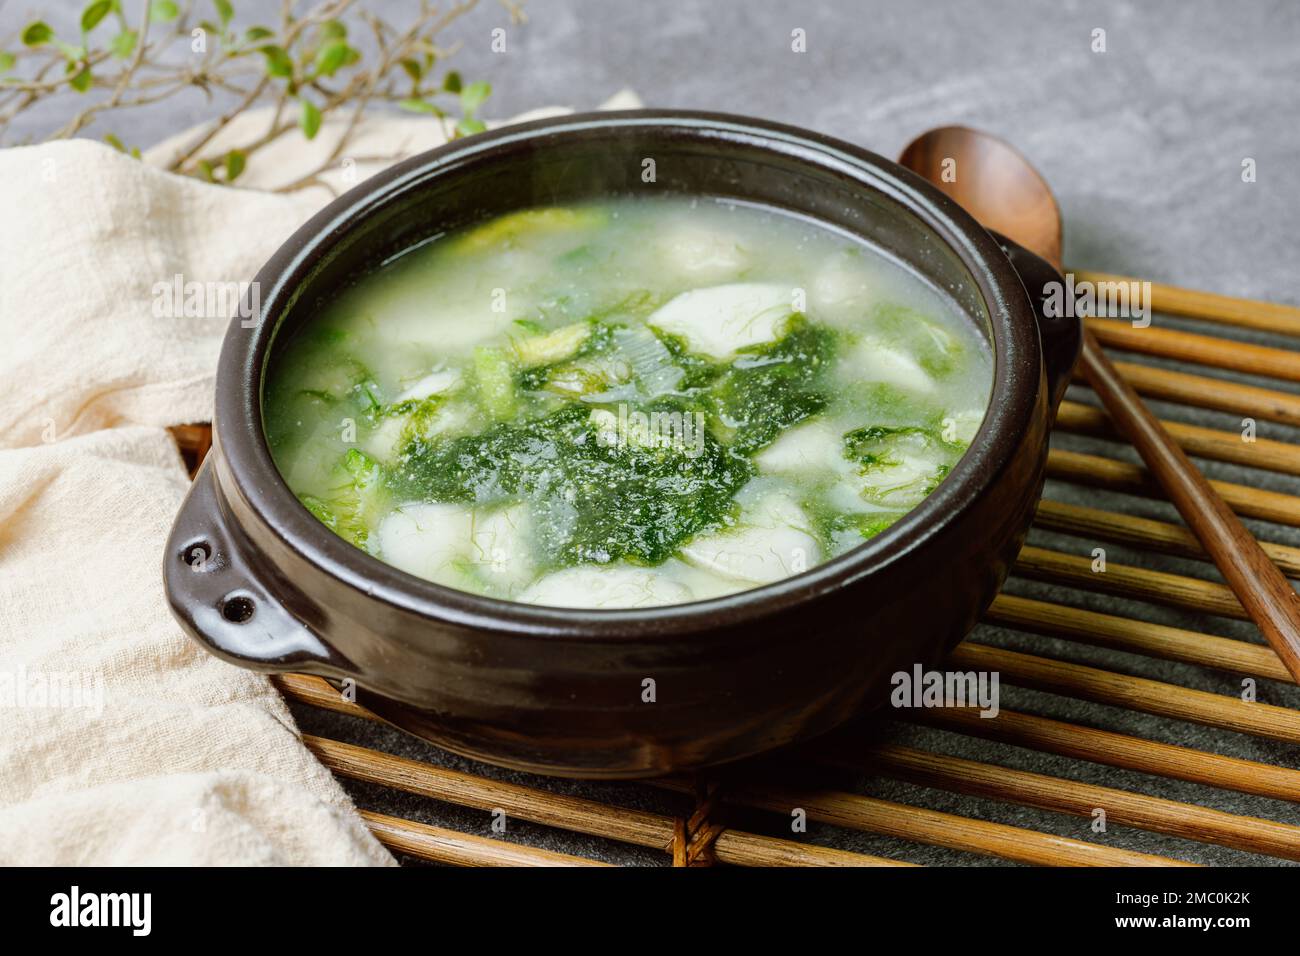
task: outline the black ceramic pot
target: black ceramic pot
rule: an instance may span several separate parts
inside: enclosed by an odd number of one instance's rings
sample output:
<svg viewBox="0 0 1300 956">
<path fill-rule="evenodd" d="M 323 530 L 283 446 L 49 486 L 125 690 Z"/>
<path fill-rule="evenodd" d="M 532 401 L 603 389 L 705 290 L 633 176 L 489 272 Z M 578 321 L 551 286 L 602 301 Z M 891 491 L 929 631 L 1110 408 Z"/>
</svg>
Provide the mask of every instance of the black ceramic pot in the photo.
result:
<svg viewBox="0 0 1300 956">
<path fill-rule="evenodd" d="M 355 679 L 363 703 L 394 723 L 461 754 L 516 768 L 573 776 L 636 778 L 742 758 L 823 732 L 886 699 L 891 673 L 934 663 L 965 636 L 997 592 L 1028 529 L 1041 488 L 1051 418 L 1077 354 L 1080 330 L 1074 319 L 1045 319 L 1038 306 L 1052 267 L 994 238 L 948 198 L 896 164 L 850 145 L 797 129 L 723 115 L 639 111 L 578 115 L 515 126 L 431 151 L 372 178 L 335 201 L 295 233 L 257 275 L 261 319 L 251 328 L 231 324 L 217 374 L 213 448 L 175 522 L 164 564 L 171 608 L 187 631 L 214 653 L 242 667 Z M 732 198 L 794 212 L 860 235 L 898 255 L 955 297 L 981 326 L 996 357 L 991 407 L 968 452 L 934 493 L 885 533 L 844 555 L 779 583 L 708 601 L 639 610 L 572 610 L 500 601 L 441 587 L 388 566 L 332 534 L 297 501 L 274 466 L 263 432 L 261 388 L 270 359 L 283 339 L 337 289 L 396 252 L 451 228 L 517 208 L 651 190 Z"/>
</svg>

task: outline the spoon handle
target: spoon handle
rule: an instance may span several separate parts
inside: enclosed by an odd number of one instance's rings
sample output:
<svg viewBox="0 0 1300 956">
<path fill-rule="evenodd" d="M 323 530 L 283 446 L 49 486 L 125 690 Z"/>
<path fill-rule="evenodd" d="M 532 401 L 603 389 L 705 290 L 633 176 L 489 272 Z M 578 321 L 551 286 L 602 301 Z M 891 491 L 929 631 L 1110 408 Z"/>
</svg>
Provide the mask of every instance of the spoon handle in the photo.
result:
<svg viewBox="0 0 1300 956">
<path fill-rule="evenodd" d="M 1262 549 L 1258 542 L 1179 447 L 1112 364 L 1091 332 L 1084 328 L 1081 368 L 1115 424 L 1133 444 L 1148 468 L 1206 550 L 1245 609 L 1293 677 L 1300 683 L 1300 596 Z"/>
</svg>

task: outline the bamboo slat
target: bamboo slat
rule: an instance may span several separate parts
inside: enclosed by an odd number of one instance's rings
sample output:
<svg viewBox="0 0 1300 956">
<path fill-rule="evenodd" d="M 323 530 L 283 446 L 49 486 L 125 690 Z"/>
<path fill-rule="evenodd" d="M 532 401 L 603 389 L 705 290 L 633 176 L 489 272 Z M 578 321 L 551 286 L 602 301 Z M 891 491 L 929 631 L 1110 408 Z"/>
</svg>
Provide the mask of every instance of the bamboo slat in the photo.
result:
<svg viewBox="0 0 1300 956">
<path fill-rule="evenodd" d="M 1256 437 L 1253 441 L 1244 441 L 1242 433 L 1225 431 L 1162 420 L 1165 429 L 1186 453 L 1203 458 L 1265 469 L 1300 476 L 1300 447 L 1289 443 Z M 1055 425 L 1064 431 L 1124 441 L 1103 409 L 1070 401 L 1063 401 Z"/>
<path fill-rule="evenodd" d="M 1183 720 L 1292 744 L 1300 743 L 1300 712 L 1283 707 L 1205 692 L 1157 681 L 975 643 L 968 642 L 955 649 L 947 665 L 959 669 L 1000 673 L 1003 680 L 1031 688 L 1174 719 Z"/>
<path fill-rule="evenodd" d="M 1058 480 L 1071 481 L 1108 490 L 1159 498 L 1163 496 L 1143 467 L 1106 457 L 1051 448 L 1047 460 L 1047 476 Z M 1211 485 L 1240 516 L 1274 522 L 1300 528 L 1300 497 L 1224 481 L 1211 481 Z"/>
<path fill-rule="evenodd" d="M 1043 498 L 1038 505 L 1034 526 L 1091 540 L 1101 540 L 1123 544 L 1131 547 L 1202 560 L 1208 560 L 1199 542 L 1189 529 L 1181 525 Z M 1286 575 L 1300 578 L 1300 548 L 1261 540 L 1261 547 Z"/>
<path fill-rule="evenodd" d="M 1225 585 L 1192 577 L 1125 565 L 1107 561 L 1104 571 L 1093 571 L 1093 558 L 1072 555 L 1027 545 L 1021 550 L 1013 570 L 1022 576 L 1053 583 L 1068 585 L 1204 613 L 1247 620 L 1246 613 L 1231 590 Z"/>
<path fill-rule="evenodd" d="M 916 709 L 899 713 L 900 719 L 1043 752 L 1125 769 L 1279 800 L 1300 801 L 1300 770 L 1231 757 L 1001 708 L 995 717 L 983 718 L 975 708 L 953 708 Z"/>
<path fill-rule="evenodd" d="M 1005 594 L 1000 594 L 982 618 L 989 624 L 1155 657 L 1284 682 L 1294 681 L 1270 647 L 1168 626 Z"/>
<path fill-rule="evenodd" d="M 1229 325 L 1286 335 L 1300 336 L 1300 308 L 1285 304 L 1260 301 L 1183 288 L 1162 283 L 1150 282 L 1150 306 L 1153 311 L 1179 315 Z M 1072 270 L 1077 282 L 1133 284 L 1144 281 L 1128 277 L 1087 270 Z"/>
<path fill-rule="evenodd" d="M 347 777 L 392 787 L 460 806 L 486 811 L 505 810 L 506 816 L 639 846 L 666 849 L 674 837 L 673 822 L 669 817 L 629 808 L 612 808 L 600 802 L 558 794 L 436 766 L 345 743 L 307 735 L 303 742 L 328 768 Z"/>
<path fill-rule="evenodd" d="M 1104 811 L 1108 822 L 1290 860 L 1300 860 L 1300 827 L 1256 817 L 1244 816 L 1123 790 L 1095 785 L 893 744 L 877 744 L 861 755 L 867 767 L 915 784 L 1082 817 L 1091 818 L 1096 810 Z M 840 755 L 830 759 L 835 765 L 859 769 L 858 762 Z"/>
<path fill-rule="evenodd" d="M 1238 414 L 1242 416 L 1300 427 L 1300 395 L 1269 388 L 1226 381 L 1218 378 L 1117 360 L 1114 365 L 1123 377 L 1143 396 L 1203 408 Z"/>
<path fill-rule="evenodd" d="M 728 829 L 719 835 L 713 846 L 714 856 L 719 862 L 736 865 L 771 867 L 798 866 L 824 866 L 847 867 L 861 866 L 884 867 L 915 867 L 915 864 L 867 854 L 840 850 Z"/>
<path fill-rule="evenodd" d="M 345 699 L 342 694 L 322 678 L 307 675 L 293 674 L 276 674 L 271 677 L 273 683 L 285 697 L 320 708 L 346 714 L 375 722 L 381 722 L 380 718 L 372 712 L 358 704 Z"/>
<path fill-rule="evenodd" d="M 570 866 L 608 866 L 602 862 L 469 834 L 363 810 L 358 811 L 374 836 L 390 849 L 430 861 L 459 866 L 516 866 L 533 867 Z"/>
<path fill-rule="evenodd" d="M 789 788 L 779 783 L 764 780 L 761 784 L 737 782 L 727 787 L 727 802 L 769 811 L 788 819 L 794 808 L 804 809 L 810 820 L 1027 864 L 1094 866 L 1189 866 L 1194 864 L 1155 855 L 1139 853 L 1013 826 L 959 816 L 909 804 L 901 804 L 845 792 Z"/>
<path fill-rule="evenodd" d="M 1202 365 L 1275 378 L 1300 383 L 1300 352 L 1284 349 L 1225 340 L 1217 337 L 1151 325 L 1145 328 L 1136 328 L 1129 322 L 1112 319 L 1090 318 L 1086 322 L 1102 345 L 1125 351 L 1157 356 Z"/>
</svg>

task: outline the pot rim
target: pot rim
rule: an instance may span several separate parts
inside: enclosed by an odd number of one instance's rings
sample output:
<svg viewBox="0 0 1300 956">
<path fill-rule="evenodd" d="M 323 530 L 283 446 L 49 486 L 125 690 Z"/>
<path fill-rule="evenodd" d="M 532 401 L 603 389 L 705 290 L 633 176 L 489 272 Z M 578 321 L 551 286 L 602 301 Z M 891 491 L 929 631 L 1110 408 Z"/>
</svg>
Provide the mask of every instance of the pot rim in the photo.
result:
<svg viewBox="0 0 1300 956">
<path fill-rule="evenodd" d="M 953 200 L 897 163 L 851 144 L 792 126 L 722 113 L 669 110 L 631 110 L 572 114 L 508 126 L 417 155 L 370 178 L 331 202 L 292 234 L 256 274 L 261 310 L 251 330 L 234 318 L 223 343 L 216 379 L 213 455 L 222 492 L 239 496 L 246 512 L 272 533 L 283 547 L 351 589 L 403 611 L 451 625 L 529 636 L 598 641 L 685 637 L 746 624 L 839 589 L 895 565 L 942 532 L 1001 476 L 1031 420 L 1045 372 L 1034 312 L 1016 271 L 994 238 Z M 887 530 L 844 554 L 778 582 L 706 600 L 637 609 L 580 609 L 535 605 L 478 595 L 429 582 L 385 563 L 327 530 L 292 493 L 273 461 L 262 424 L 262 383 L 279 318 L 291 305 L 316 260 L 363 217 L 419 191 L 424 182 L 449 175 L 483 157 L 526 141 L 539 148 L 562 148 L 564 136 L 599 129 L 632 131 L 638 128 L 757 146 L 839 174 L 880 192 L 918 218 L 955 254 L 970 273 L 988 312 L 995 371 L 985 418 L 969 447 L 939 487 Z"/>
</svg>

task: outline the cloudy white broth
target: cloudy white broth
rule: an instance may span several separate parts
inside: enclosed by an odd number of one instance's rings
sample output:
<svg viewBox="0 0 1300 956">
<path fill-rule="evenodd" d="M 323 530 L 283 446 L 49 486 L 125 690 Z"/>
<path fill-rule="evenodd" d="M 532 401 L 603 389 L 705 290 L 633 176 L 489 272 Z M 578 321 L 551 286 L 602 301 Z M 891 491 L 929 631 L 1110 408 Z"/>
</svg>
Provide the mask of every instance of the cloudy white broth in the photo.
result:
<svg viewBox="0 0 1300 956">
<path fill-rule="evenodd" d="M 810 569 L 884 531 L 936 488 L 966 449 L 983 419 L 993 375 L 988 347 L 955 302 L 876 249 L 832 230 L 777 212 L 699 199 L 624 199 L 521 211 L 440 237 L 400 256 L 348 287 L 281 344 L 265 385 L 265 426 L 274 459 L 293 493 L 333 533 L 391 565 L 439 584 L 497 598 L 563 607 L 618 608 L 683 603 L 761 586 Z"/>
</svg>

